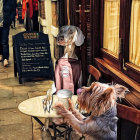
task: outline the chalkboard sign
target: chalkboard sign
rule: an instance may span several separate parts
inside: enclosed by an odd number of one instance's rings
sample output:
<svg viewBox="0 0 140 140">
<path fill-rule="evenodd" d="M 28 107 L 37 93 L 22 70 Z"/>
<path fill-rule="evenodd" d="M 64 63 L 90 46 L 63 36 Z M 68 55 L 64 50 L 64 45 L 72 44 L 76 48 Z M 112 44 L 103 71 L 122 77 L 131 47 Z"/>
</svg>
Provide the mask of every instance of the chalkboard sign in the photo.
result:
<svg viewBox="0 0 140 140">
<path fill-rule="evenodd" d="M 19 79 L 19 83 L 22 83 L 22 78 L 43 77 L 47 77 L 52 79 L 54 73 L 53 69 L 53 65 L 51 59 L 50 46 L 49 42 L 48 35 L 44 34 L 40 32 L 23 32 L 13 36 L 13 43 L 14 61 L 14 72 L 16 77 L 18 72 Z"/>
</svg>

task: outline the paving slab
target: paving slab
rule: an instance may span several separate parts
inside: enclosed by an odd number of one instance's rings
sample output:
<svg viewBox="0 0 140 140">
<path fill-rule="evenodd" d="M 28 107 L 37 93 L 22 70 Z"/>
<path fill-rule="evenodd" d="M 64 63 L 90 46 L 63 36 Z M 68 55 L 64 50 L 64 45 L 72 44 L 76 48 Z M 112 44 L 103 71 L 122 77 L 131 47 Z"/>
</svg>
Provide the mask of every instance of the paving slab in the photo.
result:
<svg viewBox="0 0 140 140">
<path fill-rule="evenodd" d="M 8 70 L 4 67 L 3 66 L 1 61 L 0 63 L 0 73 L 8 72 L 6 71 Z"/>
<path fill-rule="evenodd" d="M 7 97 L 8 97 L 8 98 L 13 96 L 13 91 L 12 87 L 0 86 L 0 98 Z"/>
<path fill-rule="evenodd" d="M 53 83 L 53 81 L 51 80 L 44 79 L 40 78 L 36 78 L 31 81 L 33 82 L 25 82 L 24 85 L 26 86 L 30 86 L 43 85 L 49 85 Z M 41 79 L 42 79 L 42 80 L 41 81 Z"/>
<path fill-rule="evenodd" d="M 12 109 L 0 110 L 0 115 L 1 113 L 0 118 L 0 126 L 3 125 L 8 125 L 20 123 L 28 124 L 31 123 L 31 116 L 26 115 L 22 113 L 16 108 L 17 109 Z"/>
<path fill-rule="evenodd" d="M 10 72 L 14 73 L 14 68 L 13 67 L 14 65 L 15 64 L 11 63 L 11 59 L 10 62 L 10 66 L 6 67 L 5 70 L 9 73 Z"/>
<path fill-rule="evenodd" d="M 40 128 L 36 128 L 38 129 L 33 129 L 33 140 L 42 140 L 42 133 Z"/>
<path fill-rule="evenodd" d="M 46 95 L 46 92 L 50 87 L 43 89 L 44 88 L 39 88 L 37 85 L 35 89 L 35 87 L 33 88 L 34 87 L 29 87 L 25 86 L 27 87 L 23 86 L 15 86 L 17 87 L 13 87 L 13 92 L 14 96 L 18 96 L 22 95 L 20 96 L 24 95 L 28 95 L 29 97 L 30 98 L 38 96 Z"/>
<path fill-rule="evenodd" d="M 14 96 L 13 97 L 7 98 L 0 98 L 0 109 L 6 109 L 17 108 L 19 104 L 20 103 L 25 100 L 28 99 L 28 96 L 17 96 L 19 97 L 15 96 L 17 97 Z"/>
<path fill-rule="evenodd" d="M 14 73 L 11 71 L 7 73 L 7 78 L 11 78 L 14 77 Z"/>
<path fill-rule="evenodd" d="M 51 138 L 49 134 L 45 131 L 41 131 L 42 139 L 43 140 L 51 140 Z M 61 139 L 56 139 L 59 140 Z"/>
<path fill-rule="evenodd" d="M 31 92 L 35 91 L 46 92 L 50 87 L 51 89 L 51 85 L 35 85 L 37 86 L 32 86 L 30 91 L 33 91 Z"/>
<path fill-rule="evenodd" d="M 32 92 L 28 92 L 29 99 L 30 98 L 40 96 L 46 95 L 46 91 L 30 91 Z"/>
<path fill-rule="evenodd" d="M 13 67 L 14 65 L 12 61 L 14 61 L 10 59 L 9 61 L 9 65 L 6 67 L 3 66 L 3 62 L 0 62 L 0 72 L 5 72 L 6 73 L 12 71 L 13 73 L 14 69 Z"/>
<path fill-rule="evenodd" d="M 15 86 L 19 85 L 19 83 L 18 78 L 14 77 L 10 78 L 2 79 L 0 81 L 0 85 L 9 86 Z"/>
<path fill-rule="evenodd" d="M 46 91 L 50 86 L 51 85 L 47 86 L 49 85 L 34 85 L 32 86 L 30 91 Z"/>
<path fill-rule="evenodd" d="M 18 124 L 6 125 L 0 126 L 0 140 L 32 140 L 32 123 L 26 124 L 21 123 L 20 125 L 20 123 Z"/>
<path fill-rule="evenodd" d="M 14 87 L 13 88 L 13 92 L 14 96 L 16 96 L 27 95 L 28 93 L 31 89 L 31 87 L 28 87 L 23 85 L 19 85 Z"/>
<path fill-rule="evenodd" d="M 3 79 L 8 77 L 8 74 L 5 72 L 1 73 L 0 71 L 0 79 Z"/>
</svg>

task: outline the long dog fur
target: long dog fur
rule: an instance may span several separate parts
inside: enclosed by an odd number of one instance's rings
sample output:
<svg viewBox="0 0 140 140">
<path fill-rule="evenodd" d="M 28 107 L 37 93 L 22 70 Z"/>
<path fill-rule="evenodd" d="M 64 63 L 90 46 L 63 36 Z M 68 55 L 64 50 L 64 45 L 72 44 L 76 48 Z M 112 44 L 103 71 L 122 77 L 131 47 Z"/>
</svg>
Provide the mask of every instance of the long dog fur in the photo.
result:
<svg viewBox="0 0 140 140">
<path fill-rule="evenodd" d="M 116 100 L 119 98 L 123 98 L 125 97 L 125 93 L 129 91 L 128 90 L 127 88 L 123 86 L 118 84 L 114 85 L 104 84 L 97 82 L 93 82 L 90 87 L 83 87 L 79 90 L 81 94 L 78 94 L 78 102 L 79 104 L 81 109 L 85 109 L 90 115 L 87 117 L 83 116 L 79 111 L 74 108 L 70 99 L 69 102 L 70 106 L 69 110 L 66 109 L 63 104 L 59 103 L 55 105 L 55 108 L 58 114 L 62 115 L 67 123 L 71 125 L 74 130 L 81 136 L 84 135 L 86 140 L 116 140 L 117 138 L 117 122 L 118 118 L 115 116 L 117 116 L 117 112 L 116 105 L 117 104 Z"/>
</svg>

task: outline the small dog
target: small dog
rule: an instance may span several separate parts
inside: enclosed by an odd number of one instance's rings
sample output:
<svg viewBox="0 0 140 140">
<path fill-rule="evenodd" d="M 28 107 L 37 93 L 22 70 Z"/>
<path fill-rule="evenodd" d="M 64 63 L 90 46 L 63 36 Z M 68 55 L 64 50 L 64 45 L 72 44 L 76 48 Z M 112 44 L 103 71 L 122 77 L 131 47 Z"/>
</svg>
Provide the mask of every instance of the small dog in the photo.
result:
<svg viewBox="0 0 140 140">
<path fill-rule="evenodd" d="M 65 46 L 64 53 L 64 57 L 71 58 L 76 58 L 77 60 L 77 57 L 75 53 L 75 45 L 77 46 L 81 46 L 84 42 L 85 37 L 79 27 L 77 27 L 70 25 L 64 25 L 66 26 L 62 26 L 60 29 L 59 33 L 57 37 L 57 43 L 58 45 Z"/>
<path fill-rule="evenodd" d="M 78 98 L 79 99 L 77 99 L 81 109 L 85 109 L 90 115 L 87 117 L 84 116 L 77 110 L 72 106 L 71 100 L 69 100 L 70 107 L 68 111 L 63 104 L 59 103 L 55 105 L 55 108 L 58 114 L 62 115 L 67 123 L 71 125 L 74 130 L 76 130 L 80 136 L 84 135 L 86 140 L 116 140 L 117 138 L 117 122 L 118 118 L 116 117 L 117 115 L 117 111 L 116 107 L 117 101 L 116 103 L 117 98 L 124 98 L 126 93 L 128 90 L 127 88 L 123 86 L 118 84 L 114 85 L 104 84 L 97 82 L 93 82 L 90 87 L 81 87 L 83 88 L 77 90 Z"/>
</svg>

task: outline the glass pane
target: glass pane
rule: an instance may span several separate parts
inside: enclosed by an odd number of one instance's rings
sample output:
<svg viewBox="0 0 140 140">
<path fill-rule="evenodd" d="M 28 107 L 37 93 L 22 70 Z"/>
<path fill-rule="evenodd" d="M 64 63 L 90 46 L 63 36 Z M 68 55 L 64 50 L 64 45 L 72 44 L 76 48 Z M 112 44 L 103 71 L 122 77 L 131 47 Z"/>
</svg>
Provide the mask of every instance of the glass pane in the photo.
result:
<svg viewBox="0 0 140 140">
<path fill-rule="evenodd" d="M 105 0 L 104 9 L 104 33 L 103 48 L 108 50 L 111 54 L 116 55 L 114 56 L 118 58 L 119 48 L 119 23 L 120 17 L 119 19 L 120 15 L 120 0 Z"/>
<path fill-rule="evenodd" d="M 130 31 L 130 35 L 129 50 L 129 61 L 134 64 L 140 67 L 140 0 L 134 0 L 132 1 L 131 16 Z"/>
</svg>

